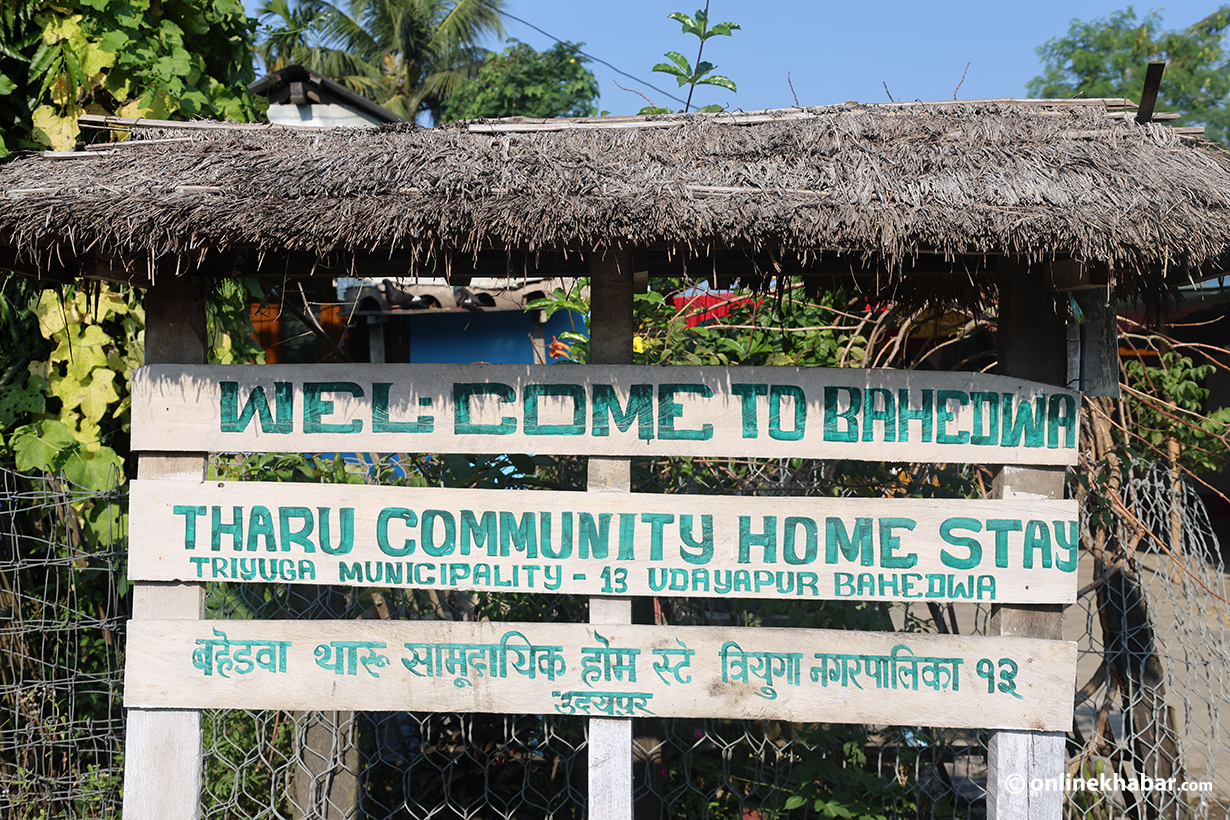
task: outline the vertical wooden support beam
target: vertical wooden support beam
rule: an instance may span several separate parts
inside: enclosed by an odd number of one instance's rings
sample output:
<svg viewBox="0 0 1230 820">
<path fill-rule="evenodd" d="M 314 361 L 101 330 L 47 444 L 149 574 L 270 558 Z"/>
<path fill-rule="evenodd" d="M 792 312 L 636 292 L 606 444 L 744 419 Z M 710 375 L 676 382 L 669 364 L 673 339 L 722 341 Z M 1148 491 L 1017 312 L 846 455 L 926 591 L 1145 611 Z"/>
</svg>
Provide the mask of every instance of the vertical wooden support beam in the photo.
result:
<svg viewBox="0 0 1230 820">
<path fill-rule="evenodd" d="M 1113 292 L 1108 287 L 1073 292 L 1069 295 L 1076 303 L 1082 314 L 1083 322 L 1075 322 L 1068 326 L 1069 358 L 1067 387 L 1080 391 L 1085 396 L 1103 396 L 1119 399 L 1120 375 L 1116 301 Z"/>
<path fill-rule="evenodd" d="M 633 360 L 633 262 L 631 253 L 609 249 L 591 263 L 590 361 L 594 364 L 630 364 Z M 632 820 L 632 719 L 590 718 L 588 736 L 589 762 L 588 771 L 589 820 Z M 632 461 L 628 458 L 609 458 L 589 457 L 587 490 L 591 492 L 630 492 Z M 593 597 L 589 600 L 590 624 L 632 624 L 632 602 L 630 598 Z"/>
<path fill-rule="evenodd" d="M 386 362 L 385 349 L 385 329 L 386 323 L 384 317 L 366 316 L 368 330 L 369 348 L 369 362 L 375 364 L 382 364 Z"/>
<path fill-rule="evenodd" d="M 202 782 L 203 747 L 201 711 L 129 709 L 127 717 L 123 812 L 124 820 L 194 820 L 199 817 Z M 201 279 L 163 275 L 147 293 L 144 363 L 149 364 L 204 364 L 207 356 L 205 294 Z M 201 619 L 204 614 L 205 588 L 203 584 L 157 583 L 144 582 L 133 586 L 133 619 Z M 141 479 L 176 478 L 205 478 L 205 453 L 179 453 L 141 452 L 138 457 L 138 474 Z"/>
<path fill-rule="evenodd" d="M 1031 273 L 1023 259 L 1006 258 L 999 274 L 999 327 L 997 337 L 1000 374 L 1061 386 L 1067 378 L 1066 307 L 1063 296 L 1047 293 L 1041 273 Z M 993 731 L 988 744 L 988 820 L 1061 820 L 1064 796 L 1061 789 L 1031 791 L 1030 784 L 1036 780 L 1057 779 L 1062 782 L 1065 764 L 1065 734 L 1061 732 Z M 1063 639 L 1062 605 L 997 605 L 993 606 L 989 634 Z M 999 498 L 1024 499 L 1063 498 L 1065 470 L 1061 467 L 1003 467 L 994 481 L 994 495 Z"/>
</svg>

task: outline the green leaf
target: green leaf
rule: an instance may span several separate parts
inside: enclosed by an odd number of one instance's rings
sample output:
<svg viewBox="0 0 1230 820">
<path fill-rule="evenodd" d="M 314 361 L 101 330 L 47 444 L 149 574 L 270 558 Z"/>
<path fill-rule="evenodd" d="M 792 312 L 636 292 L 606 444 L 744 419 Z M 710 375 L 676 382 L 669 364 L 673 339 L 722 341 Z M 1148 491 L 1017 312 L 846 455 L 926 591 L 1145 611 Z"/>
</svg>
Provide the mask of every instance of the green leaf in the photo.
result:
<svg viewBox="0 0 1230 820">
<path fill-rule="evenodd" d="M 731 22 L 723 22 L 713 26 L 709 29 L 708 36 L 723 35 L 732 36 L 732 30 L 741 30 L 740 26 Z"/>
<path fill-rule="evenodd" d="M 127 33 L 121 30 L 112 29 L 103 33 L 99 41 L 98 45 L 102 50 L 110 52 L 119 52 L 131 41 Z M 102 2 L 107 2 L 107 0 L 102 0 Z"/>
<path fill-rule="evenodd" d="M 79 444 L 72 432 L 64 423 L 54 420 L 46 420 L 38 424 L 28 425 L 18 428 L 11 437 L 10 444 L 14 452 L 16 468 L 22 471 L 55 472 L 60 468 L 69 454 L 77 449 Z"/>
<path fill-rule="evenodd" d="M 727 77 L 720 75 L 708 76 L 697 81 L 697 84 L 708 84 L 724 87 L 734 92 L 738 92 L 735 83 Z"/>
<path fill-rule="evenodd" d="M 686 59 L 683 55 L 678 52 L 672 51 L 665 54 L 680 70 L 690 77 L 693 73 L 690 61 Z M 659 70 L 656 66 L 655 71 Z"/>
<path fill-rule="evenodd" d="M 101 421 L 106 415 L 109 405 L 121 399 L 114 386 L 115 372 L 104 368 L 100 368 L 93 371 L 89 384 L 84 386 L 80 404 L 81 409 L 86 418 L 95 422 Z"/>
<path fill-rule="evenodd" d="M 672 19 L 682 24 L 682 33 L 700 35 L 701 29 L 693 19 L 687 15 L 681 12 L 676 12 L 669 15 L 669 19 Z"/>
<path fill-rule="evenodd" d="M 675 67 L 665 63 L 659 63 L 653 67 L 652 71 L 670 74 L 675 77 L 680 87 L 690 82 L 690 75 L 685 74 Z"/>
<path fill-rule="evenodd" d="M 0 387 L 0 428 L 9 428 L 18 420 L 31 414 L 45 412 L 45 396 L 42 389 L 43 379 L 31 375 L 29 383 L 24 387 L 13 385 Z"/>
<path fill-rule="evenodd" d="M 787 811 L 793 810 L 801 807 L 805 802 L 805 798 L 801 795 L 796 794 L 790 796 L 787 800 L 784 807 Z"/>
<path fill-rule="evenodd" d="M 56 51 L 43 39 L 31 60 L 29 70 L 32 78 L 47 73 L 50 69 L 57 55 Z"/>
<path fill-rule="evenodd" d="M 687 84 L 690 80 L 690 75 L 685 74 L 677 68 L 667 63 L 659 63 L 654 66 L 652 71 L 670 74 L 676 78 L 680 86 Z"/>
<path fill-rule="evenodd" d="M 17 88 L 17 84 L 1 71 L 0 74 L 0 96 L 6 96 L 12 93 Z"/>
<path fill-rule="evenodd" d="M 61 468 L 65 478 L 75 485 L 92 490 L 103 490 L 115 483 L 114 479 L 123 476 L 122 463 L 117 454 L 110 447 L 100 447 L 92 453 L 78 447 L 69 453 Z"/>
</svg>

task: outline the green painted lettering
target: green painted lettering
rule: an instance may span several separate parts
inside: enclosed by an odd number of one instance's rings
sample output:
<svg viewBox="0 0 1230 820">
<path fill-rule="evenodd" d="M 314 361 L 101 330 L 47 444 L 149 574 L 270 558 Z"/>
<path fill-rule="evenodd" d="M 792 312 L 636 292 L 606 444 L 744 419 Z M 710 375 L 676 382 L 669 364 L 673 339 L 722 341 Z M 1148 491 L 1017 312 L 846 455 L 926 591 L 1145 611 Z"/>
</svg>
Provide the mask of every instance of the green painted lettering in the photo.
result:
<svg viewBox="0 0 1230 820">
<path fill-rule="evenodd" d="M 322 421 L 322 417 L 330 415 L 334 412 L 334 404 L 331 400 L 323 399 L 323 393 L 346 393 L 357 398 L 362 398 L 365 394 L 362 388 L 357 384 L 349 382 L 306 382 L 304 386 L 304 418 L 303 429 L 305 433 L 329 433 L 352 434 L 361 432 L 363 425 L 362 419 L 355 419 L 345 423 L 327 423 Z"/>
<path fill-rule="evenodd" d="M 680 548 L 680 554 L 684 561 L 696 565 L 707 564 L 712 558 L 714 553 L 713 518 L 712 514 L 703 514 L 701 518 L 702 535 L 699 541 L 695 540 L 693 523 L 694 517 L 690 515 L 681 515 L 679 531 L 683 544 Z M 698 553 L 690 553 L 688 549 L 700 550 Z"/>
<path fill-rule="evenodd" d="M 598 559 L 607 559 L 609 552 L 610 528 L 612 513 L 600 513 L 596 522 L 592 513 L 578 512 L 579 533 L 578 542 L 578 557 L 584 559 L 591 557 Z"/>
<path fill-rule="evenodd" d="M 770 390 L 769 397 L 769 436 L 776 440 L 797 441 L 804 437 L 806 424 L 807 412 L 806 397 L 804 391 L 799 387 L 791 385 L 773 385 Z M 792 401 L 794 410 L 793 430 L 786 430 L 782 429 L 781 412 L 781 401 L 784 396 L 790 397 Z"/>
<path fill-rule="evenodd" d="M 1022 521 L 1009 519 L 989 519 L 986 523 L 986 530 L 995 533 L 996 558 L 996 567 L 1005 569 L 1008 565 L 1008 548 L 1007 533 L 1022 531 Z"/>
<path fill-rule="evenodd" d="M 953 530 L 958 529 L 982 532 L 982 524 L 978 519 L 963 517 L 954 517 L 945 520 L 940 527 L 941 538 L 947 543 L 959 547 L 963 547 L 968 550 L 968 555 L 963 558 L 959 558 L 950 553 L 945 549 L 941 549 L 940 557 L 943 564 L 948 567 L 967 570 L 977 567 L 981 560 L 982 552 L 981 543 L 975 538 L 953 534 Z"/>
<path fill-rule="evenodd" d="M 751 563 L 751 546 L 761 546 L 763 551 L 762 563 L 776 563 L 776 534 L 777 516 L 762 516 L 763 528 L 760 534 L 751 533 L 751 516 L 739 516 L 739 552 L 738 563 Z"/>
<path fill-rule="evenodd" d="M 1015 419 L 1013 415 L 1013 406 L 1014 396 L 1010 393 L 1003 393 L 1001 409 L 1002 421 L 1001 427 L 1002 431 L 1001 446 L 1008 447 L 1020 446 L 1022 442 L 1025 447 L 1042 447 L 1045 422 L 1046 396 L 1038 396 L 1032 409 L 1029 401 L 1021 401 L 1017 406 Z"/>
<path fill-rule="evenodd" d="M 185 521 L 184 549 L 189 550 L 194 550 L 196 541 L 196 517 L 206 515 L 207 507 L 203 505 L 199 506 L 173 505 L 173 515 L 184 515 Z"/>
<path fill-rule="evenodd" d="M 731 393 L 741 398 L 742 439 L 754 439 L 758 437 L 757 397 L 768 395 L 768 384 L 731 383 Z"/>
<path fill-rule="evenodd" d="M 434 428 L 434 418 L 429 415 L 419 415 L 416 421 L 390 421 L 390 397 L 391 383 L 372 383 L 372 433 L 431 433 Z M 426 401 L 426 406 L 430 406 L 431 399 L 420 399 L 421 406 Z"/>
<path fill-rule="evenodd" d="M 1050 397 L 1048 407 L 1047 442 L 1048 449 L 1057 449 L 1061 446 L 1059 442 L 1059 432 L 1062 427 L 1065 431 L 1063 449 L 1074 449 L 1076 445 L 1076 439 L 1078 412 L 1075 399 L 1071 395 L 1063 394 L 1057 394 Z"/>
<path fill-rule="evenodd" d="M 859 388 L 842 386 L 825 386 L 824 391 L 824 441 L 855 442 L 859 440 L 857 414 L 861 411 L 862 399 L 862 392 Z M 849 398 L 848 407 L 839 413 L 839 391 L 845 391 Z M 839 429 L 838 420 L 846 421 L 845 429 Z"/>
<path fill-rule="evenodd" d="M 873 530 L 871 518 L 856 518 L 852 532 L 847 533 L 842 518 L 830 517 L 826 519 L 826 563 L 835 564 L 838 560 L 838 551 L 848 561 L 859 559 L 862 566 L 874 566 Z"/>
<path fill-rule="evenodd" d="M 510 556 L 510 548 L 525 553 L 527 558 L 538 558 L 537 537 L 535 522 L 535 512 L 524 512 L 519 522 L 514 513 L 502 511 L 499 514 L 499 547 L 501 556 Z"/>
<path fill-rule="evenodd" d="M 310 509 L 306 507 L 279 507 L 280 541 L 282 551 L 290 551 L 290 544 L 300 545 L 305 553 L 315 553 L 315 546 L 309 538 L 315 527 L 314 519 Z M 291 523 L 292 519 L 299 519 L 302 523 L 302 527 L 296 530 L 292 528 Z"/>
<path fill-rule="evenodd" d="M 851 597 L 855 595 L 854 582 L 854 577 L 852 573 L 836 572 L 833 574 L 834 580 L 834 593 L 836 598 Z"/>
<path fill-rule="evenodd" d="M 884 388 L 869 388 L 863 406 L 863 425 L 862 440 L 866 442 L 875 440 L 875 425 L 878 421 L 883 423 L 882 440 L 886 442 L 896 442 L 896 430 L 897 418 L 895 402 L 891 390 Z"/>
<path fill-rule="evenodd" d="M 637 423 L 639 439 L 648 441 L 654 438 L 653 395 L 653 386 L 648 384 L 636 384 L 629 388 L 627 409 L 621 408 L 615 389 L 612 385 L 599 384 L 593 386 L 592 435 L 598 437 L 609 436 L 611 423 L 614 423 L 619 432 L 624 433 L 629 431 L 634 421 Z"/>
<path fill-rule="evenodd" d="M 454 407 L 454 432 L 458 435 L 480 434 L 501 435 L 510 435 L 516 431 L 516 418 L 503 416 L 499 424 L 484 424 L 471 422 L 471 398 L 478 396 L 493 396 L 503 403 L 516 402 L 516 391 L 511 386 L 499 383 L 453 383 Z"/>
<path fill-rule="evenodd" d="M 814 519 L 806 517 L 798 517 L 792 516 L 786 518 L 784 522 L 783 543 L 783 558 L 787 564 L 800 565 L 813 563 L 818 555 L 818 527 Z M 799 554 L 796 544 L 797 540 L 797 531 L 800 526 L 803 530 L 803 538 L 804 546 L 802 554 Z"/>
<path fill-rule="evenodd" d="M 221 551 L 221 536 L 228 533 L 232 538 L 234 551 L 242 551 L 244 547 L 243 534 L 244 530 L 243 517 L 243 509 L 240 505 L 232 507 L 232 520 L 229 524 L 222 521 L 220 506 L 213 506 L 211 512 L 211 551 Z"/>
<path fill-rule="evenodd" d="M 619 547 L 617 560 L 635 560 L 635 525 L 638 516 L 634 513 L 619 513 Z"/>
<path fill-rule="evenodd" d="M 319 524 L 318 533 L 318 538 L 322 552 L 328 555 L 342 555 L 351 553 L 354 542 L 354 508 L 345 507 L 340 509 L 340 534 L 337 548 L 332 547 L 332 536 L 330 526 L 330 507 L 318 507 L 317 512 Z"/>
<path fill-rule="evenodd" d="M 660 513 L 644 513 L 640 516 L 642 521 L 650 525 L 650 561 L 663 561 L 663 530 L 666 524 L 673 523 L 675 519 L 674 514 Z"/>
<path fill-rule="evenodd" d="M 431 556 L 440 557 L 452 555 L 456 548 L 456 522 L 451 512 L 440 510 L 423 510 L 420 528 L 420 541 L 424 553 Z M 437 543 L 434 529 L 437 519 L 441 522 L 444 533 L 442 539 Z"/>
<path fill-rule="evenodd" d="M 998 393 L 975 391 L 970 394 L 972 409 L 972 431 L 969 443 L 976 445 L 995 445 L 999 443 L 1000 417 L 1000 397 Z M 984 434 L 984 407 L 986 408 L 985 421 L 987 429 Z"/>
<path fill-rule="evenodd" d="M 1029 520 L 1025 527 L 1023 555 L 1023 567 L 1028 569 L 1033 567 L 1035 550 L 1041 553 L 1042 566 L 1047 569 L 1051 568 L 1052 558 L 1050 530 L 1045 521 Z"/>
<path fill-rule="evenodd" d="M 540 525 L 539 548 L 542 555 L 547 558 L 558 560 L 570 558 L 573 547 L 573 513 L 569 511 L 561 512 L 561 540 L 560 547 L 557 551 L 552 544 L 551 530 L 552 512 L 544 511 L 539 513 Z M 548 572 L 551 567 L 547 567 Z"/>
<path fill-rule="evenodd" d="M 256 551 L 258 547 L 258 539 L 263 539 L 265 550 L 269 552 L 278 552 L 278 546 L 276 540 L 276 531 L 272 514 L 267 507 L 258 505 L 251 508 L 249 515 L 246 547 L 248 551 Z"/>
<path fill-rule="evenodd" d="M 659 438 L 663 440 L 710 440 L 713 435 L 713 425 L 705 424 L 699 429 L 680 430 L 675 428 L 675 421 L 682 413 L 682 405 L 675 400 L 675 393 L 692 393 L 707 399 L 712 397 L 712 390 L 706 385 L 695 383 L 665 383 L 658 386 L 658 418 Z"/>
<path fill-rule="evenodd" d="M 378 517 L 376 529 L 377 541 L 379 547 L 384 554 L 394 557 L 401 557 L 414 554 L 416 546 L 415 540 L 404 538 L 402 547 L 393 547 L 389 541 L 388 532 L 388 525 L 391 520 L 396 519 L 403 521 L 406 527 L 417 527 L 417 515 L 412 511 L 406 508 L 392 507 L 382 509 Z"/>
<path fill-rule="evenodd" d="M 901 517 L 879 519 L 880 545 L 880 566 L 889 569 L 905 569 L 913 567 L 917 564 L 918 556 L 914 552 L 906 555 L 894 555 L 895 551 L 900 548 L 900 537 L 894 534 L 894 529 L 904 529 L 911 532 L 917 525 L 913 519 Z"/>
<path fill-rule="evenodd" d="M 1079 558 L 1078 552 L 1079 542 L 1079 525 L 1078 521 L 1073 520 L 1066 522 L 1068 528 L 1065 534 L 1064 521 L 1053 521 L 1056 549 L 1066 555 L 1062 557 L 1057 554 L 1056 559 L 1056 567 L 1065 572 L 1076 572 Z"/>
<path fill-rule="evenodd" d="M 956 401 L 960 407 L 968 406 L 970 400 L 969 395 L 963 391 L 951 390 L 940 390 L 937 394 L 937 406 L 935 436 L 936 444 L 967 444 L 970 438 L 970 432 L 964 431 L 949 433 L 946 429 L 946 424 L 955 419 L 955 412 L 948 409 L 950 402 Z"/>
<path fill-rule="evenodd" d="M 527 384 L 523 392 L 524 421 L 523 431 L 525 435 L 562 435 L 566 436 L 585 435 L 586 397 L 584 387 L 576 384 Z M 571 399 L 573 403 L 573 421 L 569 424 L 543 424 L 539 422 L 539 401 L 544 395 Z"/>
<path fill-rule="evenodd" d="M 460 527 L 460 554 L 469 555 L 471 551 L 471 542 L 476 550 L 486 546 L 488 557 L 495 557 L 498 553 L 498 526 L 495 512 L 488 510 L 482 514 L 481 521 L 477 519 L 473 511 L 462 509 Z"/>
<path fill-rule="evenodd" d="M 932 440 L 934 417 L 934 389 L 921 389 L 921 408 L 913 409 L 911 402 L 909 389 L 903 388 L 898 391 L 898 414 L 897 427 L 898 441 L 905 442 L 909 441 L 909 422 L 914 421 L 920 422 L 921 430 L 921 441 L 925 443 Z"/>
<path fill-rule="evenodd" d="M 252 389 L 242 411 L 238 411 L 238 382 L 220 382 L 220 432 L 242 432 L 253 418 L 257 418 L 260 432 L 270 434 L 288 434 L 293 432 L 293 386 L 287 382 L 274 382 L 276 422 L 271 414 L 264 387 L 259 385 Z"/>
</svg>

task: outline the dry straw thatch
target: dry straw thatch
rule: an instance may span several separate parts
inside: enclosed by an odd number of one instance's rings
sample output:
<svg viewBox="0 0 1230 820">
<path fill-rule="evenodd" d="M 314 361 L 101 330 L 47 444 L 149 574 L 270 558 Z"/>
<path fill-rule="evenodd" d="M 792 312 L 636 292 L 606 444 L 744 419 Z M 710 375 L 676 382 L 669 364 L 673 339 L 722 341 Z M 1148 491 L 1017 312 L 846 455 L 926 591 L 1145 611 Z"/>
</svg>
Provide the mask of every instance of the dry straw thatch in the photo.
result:
<svg viewBox="0 0 1230 820">
<path fill-rule="evenodd" d="M 591 252 L 604 247 L 647 249 L 676 259 L 733 252 L 759 260 L 789 258 L 794 268 L 846 260 L 891 273 L 918 255 L 1019 255 L 1035 261 L 1067 258 L 1108 264 L 1120 285 L 1136 287 L 1163 274 L 1182 280 L 1213 275 L 1230 259 L 1230 155 L 1218 146 L 1100 104 L 1015 102 L 847 105 L 760 113 L 538 122 L 494 121 L 425 129 L 411 126 L 315 131 L 268 127 L 135 128 L 129 141 L 96 146 L 81 154 L 21 158 L 0 168 L 0 246 L 9 245 L 9 259 L 44 266 L 66 258 L 179 259 L 180 264 L 199 265 L 206 251 L 238 252 L 278 273 L 291 264 L 341 258 L 397 261 L 408 269 L 486 250 Z"/>
</svg>

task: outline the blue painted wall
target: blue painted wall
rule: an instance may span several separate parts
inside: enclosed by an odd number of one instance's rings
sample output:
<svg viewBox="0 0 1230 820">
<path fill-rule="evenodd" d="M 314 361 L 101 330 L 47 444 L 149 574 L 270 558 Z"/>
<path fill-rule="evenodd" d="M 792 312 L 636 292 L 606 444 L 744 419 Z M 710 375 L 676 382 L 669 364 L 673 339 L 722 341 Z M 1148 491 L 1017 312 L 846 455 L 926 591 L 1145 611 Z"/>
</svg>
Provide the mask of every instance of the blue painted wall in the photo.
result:
<svg viewBox="0 0 1230 820">
<path fill-rule="evenodd" d="M 516 311 L 461 313 L 435 313 L 424 311 L 410 314 L 410 363 L 461 363 L 482 362 L 512 364 L 534 364 L 536 360 L 532 338 L 532 314 Z M 569 331 L 586 332 L 583 316 L 569 311 L 559 311 L 544 326 L 544 342 L 549 345 L 553 336 Z M 549 356 L 546 363 L 553 363 Z"/>
</svg>

